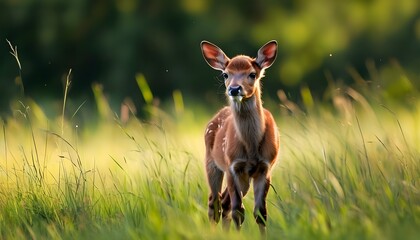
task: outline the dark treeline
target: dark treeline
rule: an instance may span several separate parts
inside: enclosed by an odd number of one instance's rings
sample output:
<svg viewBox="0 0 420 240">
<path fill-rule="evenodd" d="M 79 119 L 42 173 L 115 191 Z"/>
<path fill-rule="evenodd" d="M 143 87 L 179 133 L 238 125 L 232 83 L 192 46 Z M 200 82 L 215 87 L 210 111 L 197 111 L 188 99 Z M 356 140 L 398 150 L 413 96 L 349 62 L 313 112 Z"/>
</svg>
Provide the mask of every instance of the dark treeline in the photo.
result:
<svg viewBox="0 0 420 240">
<path fill-rule="evenodd" d="M 72 83 L 69 98 L 74 99 L 92 99 L 92 83 L 99 83 L 112 104 L 117 107 L 126 97 L 130 97 L 140 107 L 143 103 L 135 78 L 138 73 L 144 74 L 155 97 L 163 101 L 171 98 L 173 90 L 180 90 L 186 98 L 202 100 L 204 104 L 214 103 L 223 98 L 218 73 L 209 68 L 202 59 L 199 44 L 204 39 L 219 45 L 230 56 L 241 53 L 255 55 L 258 48 L 267 41 L 275 38 L 279 43 L 279 57 L 267 74 L 267 80 L 264 84 L 264 94 L 275 98 L 277 89 L 285 89 L 289 96 L 297 98 L 300 86 L 308 86 L 317 96 L 322 96 L 328 83 L 328 76 L 351 85 L 357 75 L 366 80 L 372 79 L 372 68 L 384 89 L 393 87 L 396 96 L 404 94 L 407 77 L 411 88 L 419 88 L 420 19 L 419 0 L 402 0 L 340 1 L 330 0 L 308 1 L 282 1 L 270 0 L 264 1 L 158 0 L 98 0 L 94 1 L 76 0 L 40 0 L 5 0 L 0 3 L 0 112 L 4 114 L 10 111 L 10 101 L 22 97 L 22 85 L 19 81 L 19 68 L 10 51 L 6 38 L 17 48 L 22 67 L 21 72 L 25 96 L 33 98 L 38 102 L 63 99 L 63 83 L 68 72 L 72 68 Z"/>
</svg>

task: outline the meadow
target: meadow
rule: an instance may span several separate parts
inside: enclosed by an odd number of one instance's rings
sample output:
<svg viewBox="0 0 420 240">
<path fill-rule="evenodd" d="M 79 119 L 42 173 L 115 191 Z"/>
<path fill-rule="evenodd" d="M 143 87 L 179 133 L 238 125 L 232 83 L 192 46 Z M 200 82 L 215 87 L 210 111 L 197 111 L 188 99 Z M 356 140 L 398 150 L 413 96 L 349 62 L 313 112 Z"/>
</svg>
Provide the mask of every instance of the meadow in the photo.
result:
<svg viewBox="0 0 420 240">
<path fill-rule="evenodd" d="M 260 235 L 252 217 L 253 192 L 245 196 L 246 218 L 242 232 L 224 232 L 220 226 L 211 226 L 207 219 L 207 198 L 208 190 L 203 168 L 204 145 L 203 140 L 203 128 L 212 114 L 204 110 L 184 108 L 177 114 L 169 114 L 160 109 L 150 106 L 151 116 L 147 121 L 133 117 L 123 122 L 118 116 L 80 125 L 64 114 L 49 118 L 34 101 L 16 102 L 15 114 L 1 123 L 0 152 L 0 239 L 238 239 L 255 239 Z M 278 122 L 281 138 L 281 151 L 268 198 L 268 239 L 416 239 L 420 225 L 420 102 L 414 97 L 409 104 L 383 103 L 373 100 L 369 101 L 353 92 L 332 97 L 332 104 L 313 103 L 311 108 L 302 112 L 293 102 L 287 101 L 270 106 Z M 99 105 L 106 106 L 106 101 L 97 99 Z"/>
<path fill-rule="evenodd" d="M 183 102 L 181 92 L 175 92 L 173 102 L 161 107 L 153 106 L 153 96 L 143 76 L 139 75 L 137 81 L 147 105 L 141 110 L 148 113 L 147 119 L 138 119 L 126 105 L 121 113 L 113 113 L 99 86 L 93 87 L 99 117 L 89 121 L 79 121 L 76 116 L 86 111 L 81 104 L 73 113 L 66 110 L 69 77 L 65 88 L 63 102 L 59 104 L 62 109 L 51 116 L 36 102 L 27 98 L 12 103 L 13 115 L 1 121 L 0 150 L 0 239 L 256 239 L 260 234 L 252 216 L 253 195 L 251 191 L 245 198 L 246 217 L 242 231 L 223 231 L 220 226 L 211 226 L 207 218 L 208 188 L 204 173 L 204 150 L 203 135 L 207 120 L 214 114 L 204 107 Z M 420 102 L 416 91 L 404 100 L 393 100 L 384 91 L 376 90 L 371 83 L 356 90 L 347 86 L 333 86 L 325 100 L 319 101 L 312 99 L 309 88 L 302 88 L 302 104 L 291 102 L 281 90 L 277 100 L 267 100 L 267 105 L 277 120 L 281 137 L 280 158 L 273 172 L 273 180 L 268 197 L 268 239 L 417 239 L 420 222 Z"/>
</svg>

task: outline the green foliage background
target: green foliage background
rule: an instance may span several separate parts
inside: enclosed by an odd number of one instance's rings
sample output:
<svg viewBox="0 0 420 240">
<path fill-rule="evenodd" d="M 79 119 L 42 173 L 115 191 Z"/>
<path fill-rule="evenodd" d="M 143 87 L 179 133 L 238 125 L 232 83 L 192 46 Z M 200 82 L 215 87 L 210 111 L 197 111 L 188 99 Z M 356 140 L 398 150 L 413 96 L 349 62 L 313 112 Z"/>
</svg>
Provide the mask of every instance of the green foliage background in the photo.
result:
<svg viewBox="0 0 420 240">
<path fill-rule="evenodd" d="M 376 74 L 383 80 L 380 87 L 394 89 L 388 91 L 398 97 L 407 90 L 407 83 L 397 81 L 401 78 L 400 66 L 410 78 L 409 91 L 420 86 L 419 76 L 420 26 L 420 3 L 416 0 L 354 0 L 346 1 L 324 0 L 311 1 L 301 0 L 296 1 L 254 0 L 239 1 L 181 0 L 117 0 L 88 1 L 80 0 L 67 1 L 63 0 L 5 0 L 0 3 L 0 50 L 0 108 L 3 115 L 10 111 L 9 102 L 22 94 L 22 80 L 25 94 L 50 109 L 58 108 L 47 101 L 61 99 L 64 79 L 69 69 L 73 69 L 73 79 L 71 93 L 72 99 L 80 99 L 75 108 L 83 101 L 92 98 L 92 83 L 100 83 L 115 112 L 126 97 L 130 97 L 138 108 L 143 105 L 135 80 L 135 74 L 143 73 L 156 97 L 164 101 L 172 97 L 173 91 L 180 90 L 184 96 L 204 102 L 218 104 L 223 97 L 215 97 L 215 88 L 221 96 L 223 91 L 217 87 L 220 81 L 216 80 L 218 73 L 210 69 L 203 61 L 199 48 L 200 41 L 205 39 L 220 45 L 229 56 L 241 53 L 255 56 L 255 51 L 268 40 L 275 39 L 279 41 L 279 58 L 268 74 L 265 91 L 265 95 L 275 99 L 277 89 L 285 89 L 288 96 L 298 101 L 300 86 L 309 86 L 314 95 L 322 99 L 329 77 L 349 83 L 354 82 L 356 78 L 370 78 Z M 15 78 L 18 71 L 8 52 L 7 38 L 18 47 L 23 69 L 21 80 Z"/>
</svg>

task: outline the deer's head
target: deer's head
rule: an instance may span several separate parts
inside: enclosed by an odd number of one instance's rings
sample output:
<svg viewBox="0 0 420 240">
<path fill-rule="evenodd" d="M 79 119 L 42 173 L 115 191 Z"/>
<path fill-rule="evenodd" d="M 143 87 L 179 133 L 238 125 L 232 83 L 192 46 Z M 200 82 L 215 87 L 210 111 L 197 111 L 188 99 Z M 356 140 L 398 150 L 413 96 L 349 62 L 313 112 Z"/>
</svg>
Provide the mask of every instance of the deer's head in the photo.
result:
<svg viewBox="0 0 420 240">
<path fill-rule="evenodd" d="M 260 93 L 260 80 L 264 75 L 264 70 L 272 65 L 276 58 L 277 52 L 277 42 L 273 40 L 267 43 L 259 49 L 256 59 L 243 55 L 239 55 L 232 58 L 227 57 L 225 53 L 218 47 L 210 42 L 204 41 L 201 42 L 201 47 L 203 55 L 207 63 L 214 69 L 222 71 L 222 75 L 224 79 L 226 88 L 226 94 L 232 102 L 238 104 L 251 98 L 255 95 Z"/>
</svg>

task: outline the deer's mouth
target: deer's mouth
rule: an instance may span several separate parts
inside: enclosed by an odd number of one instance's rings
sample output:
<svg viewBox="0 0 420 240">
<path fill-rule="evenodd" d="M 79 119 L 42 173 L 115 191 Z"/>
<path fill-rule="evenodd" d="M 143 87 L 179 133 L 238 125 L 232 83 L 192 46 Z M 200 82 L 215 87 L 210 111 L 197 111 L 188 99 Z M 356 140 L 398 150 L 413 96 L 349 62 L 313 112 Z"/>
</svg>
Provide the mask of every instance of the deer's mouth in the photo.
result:
<svg viewBox="0 0 420 240">
<path fill-rule="evenodd" d="M 230 96 L 230 98 L 233 102 L 240 103 L 241 103 L 244 97 L 245 96 L 239 95 L 235 95 L 237 96 Z"/>
</svg>

